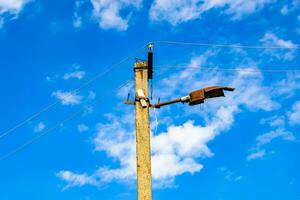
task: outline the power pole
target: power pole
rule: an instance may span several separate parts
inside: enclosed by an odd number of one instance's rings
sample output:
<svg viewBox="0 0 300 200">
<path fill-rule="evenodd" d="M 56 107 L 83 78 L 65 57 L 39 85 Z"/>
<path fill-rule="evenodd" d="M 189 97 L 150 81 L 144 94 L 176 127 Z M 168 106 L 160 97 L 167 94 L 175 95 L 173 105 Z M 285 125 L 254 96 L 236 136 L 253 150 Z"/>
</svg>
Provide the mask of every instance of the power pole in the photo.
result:
<svg viewBox="0 0 300 200">
<path fill-rule="evenodd" d="M 136 145 L 137 167 L 137 182 L 138 196 L 138 200 L 152 200 L 152 187 L 151 164 L 150 136 L 149 109 L 148 86 L 148 66 L 147 62 L 139 62 L 137 61 L 134 66 L 135 82 L 136 99 L 135 103 L 136 111 Z"/>
<path fill-rule="evenodd" d="M 127 100 L 123 103 L 128 104 L 135 105 L 136 119 L 136 147 L 137 169 L 137 180 L 138 200 L 152 200 L 152 186 L 151 163 L 150 131 L 149 108 L 159 108 L 171 104 L 180 102 L 183 103 L 187 103 L 191 106 L 201 104 L 207 99 L 212 98 L 225 96 L 223 91 L 233 91 L 234 88 L 219 86 L 209 87 L 198 90 L 192 92 L 188 95 L 174 100 L 163 102 L 159 102 L 156 104 L 151 104 L 148 97 L 148 80 L 153 79 L 153 54 L 152 50 L 153 46 L 151 43 L 148 46 L 148 57 L 147 61 L 136 61 L 134 65 L 135 89 L 135 101 L 129 101 L 129 94 Z"/>
</svg>

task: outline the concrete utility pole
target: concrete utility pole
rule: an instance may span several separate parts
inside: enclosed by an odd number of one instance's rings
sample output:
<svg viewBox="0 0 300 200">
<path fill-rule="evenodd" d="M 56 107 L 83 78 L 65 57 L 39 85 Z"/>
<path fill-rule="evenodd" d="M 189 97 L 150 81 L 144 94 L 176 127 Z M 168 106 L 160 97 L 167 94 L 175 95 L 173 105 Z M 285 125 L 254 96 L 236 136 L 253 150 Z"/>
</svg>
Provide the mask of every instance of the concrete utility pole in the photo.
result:
<svg viewBox="0 0 300 200">
<path fill-rule="evenodd" d="M 135 101 L 129 101 L 129 95 L 124 104 L 128 104 L 135 105 L 136 115 L 136 146 L 137 168 L 137 180 L 138 200 L 152 200 L 152 187 L 151 164 L 150 132 L 149 112 L 149 108 L 159 108 L 171 104 L 180 102 L 183 103 L 187 103 L 191 106 L 201 104 L 208 98 L 212 98 L 225 96 L 224 91 L 233 91 L 234 88 L 219 86 L 209 87 L 194 91 L 192 91 L 189 95 L 173 100 L 165 102 L 159 102 L 156 104 L 152 105 L 149 100 L 148 95 L 148 80 L 153 78 L 153 58 L 152 45 L 151 42 L 148 46 L 148 61 L 136 61 L 134 66 L 135 84 Z"/>
<path fill-rule="evenodd" d="M 148 96 L 148 67 L 147 62 L 136 62 L 134 67 L 135 81 L 136 100 L 135 104 L 136 110 L 136 145 L 137 167 L 137 182 L 138 196 L 138 200 L 152 200 L 152 189 L 151 166 L 151 161 L 150 140 L 149 105 L 150 107 Z"/>
</svg>

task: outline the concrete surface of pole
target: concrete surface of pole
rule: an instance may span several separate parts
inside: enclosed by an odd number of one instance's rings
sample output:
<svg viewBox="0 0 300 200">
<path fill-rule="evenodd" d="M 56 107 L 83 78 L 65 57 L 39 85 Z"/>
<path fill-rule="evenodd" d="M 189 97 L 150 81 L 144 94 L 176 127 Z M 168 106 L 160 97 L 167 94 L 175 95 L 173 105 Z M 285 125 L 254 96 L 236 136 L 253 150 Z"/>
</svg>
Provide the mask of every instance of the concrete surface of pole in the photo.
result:
<svg viewBox="0 0 300 200">
<path fill-rule="evenodd" d="M 148 87 L 148 69 L 147 62 L 136 62 L 134 68 L 135 77 L 136 109 L 136 145 L 137 167 L 137 180 L 138 200 L 152 200 L 152 185 L 151 166 L 150 133 L 149 110 Z"/>
</svg>

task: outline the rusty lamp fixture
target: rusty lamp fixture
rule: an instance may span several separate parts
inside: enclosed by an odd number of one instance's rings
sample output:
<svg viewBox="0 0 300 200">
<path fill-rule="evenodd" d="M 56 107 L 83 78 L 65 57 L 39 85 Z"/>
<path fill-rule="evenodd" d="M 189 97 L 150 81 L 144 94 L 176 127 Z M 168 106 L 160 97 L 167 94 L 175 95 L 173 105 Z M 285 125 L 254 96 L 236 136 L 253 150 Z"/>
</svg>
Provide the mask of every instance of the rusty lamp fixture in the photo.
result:
<svg viewBox="0 0 300 200">
<path fill-rule="evenodd" d="M 214 86 L 212 87 L 208 87 L 198 90 L 192 92 L 188 95 L 180 98 L 169 101 L 163 102 L 162 103 L 158 102 L 157 104 L 153 105 L 152 106 L 152 107 L 157 108 L 167 105 L 180 102 L 185 103 L 189 103 L 190 106 L 196 105 L 204 103 L 204 100 L 209 98 L 224 97 L 225 97 L 224 91 L 233 91 L 236 89 L 235 88 L 220 86 Z"/>
</svg>

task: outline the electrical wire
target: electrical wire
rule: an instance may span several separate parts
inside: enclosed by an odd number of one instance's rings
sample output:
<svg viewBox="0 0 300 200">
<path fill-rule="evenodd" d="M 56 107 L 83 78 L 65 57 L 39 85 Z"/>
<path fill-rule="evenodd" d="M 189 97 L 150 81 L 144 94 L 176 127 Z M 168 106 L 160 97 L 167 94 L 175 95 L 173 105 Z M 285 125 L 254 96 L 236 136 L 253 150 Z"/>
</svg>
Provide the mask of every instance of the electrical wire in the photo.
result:
<svg viewBox="0 0 300 200">
<path fill-rule="evenodd" d="M 150 43 L 156 44 L 160 44 L 179 45 L 184 45 L 193 46 L 212 47 L 230 48 L 234 48 L 251 49 L 291 49 L 298 50 L 300 49 L 300 45 L 288 46 L 267 46 L 251 45 L 247 45 L 229 44 L 230 45 L 224 44 L 219 44 L 201 43 L 184 42 L 172 41 L 154 41 Z"/>
<path fill-rule="evenodd" d="M 141 51 L 142 49 L 146 47 L 146 45 L 143 45 L 143 46 L 134 51 L 133 51 L 126 57 L 120 61 L 110 66 L 104 71 L 98 73 L 93 77 L 88 80 L 77 88 L 71 91 L 68 95 L 64 96 L 61 100 L 54 101 L 54 102 L 46 106 L 37 112 L 26 118 L 12 127 L 5 131 L 0 134 L 0 140 L 7 136 L 34 119 L 35 119 L 42 114 L 46 112 L 51 108 L 62 102 L 60 101 L 66 99 L 82 90 L 83 89 L 87 87 L 94 82 L 99 79 L 106 75 L 114 69 L 131 58 L 137 53 Z"/>
<path fill-rule="evenodd" d="M 187 69 L 204 70 L 224 71 L 244 72 L 255 73 L 267 72 L 268 73 L 279 73 L 296 72 L 300 72 L 300 69 L 258 69 L 240 68 L 228 68 L 210 67 L 195 67 L 177 66 L 165 66 L 159 67 L 161 66 L 155 66 L 157 67 L 156 70 L 160 70 L 165 68 L 172 69 L 176 69 L 180 68 Z"/>
<path fill-rule="evenodd" d="M 155 130 L 154 135 L 156 135 L 157 134 L 158 126 L 159 125 L 156 111 L 156 108 L 152 109 L 154 110 L 155 124 Z"/>
<path fill-rule="evenodd" d="M 61 121 L 57 123 L 53 126 L 46 130 L 42 132 L 38 135 L 29 140 L 16 148 L 4 155 L 0 157 L 0 161 L 1 161 L 5 160 L 21 151 L 27 147 L 31 145 L 37 141 L 42 137 L 61 127 L 66 123 L 74 119 L 82 114 L 86 109 L 86 107 L 84 107 L 79 110 L 69 115 Z M 124 87 L 128 85 L 132 80 L 128 80 L 126 81 L 114 90 L 119 90 Z M 101 95 L 100 99 L 103 99 L 112 94 Z M 95 101 L 91 103 L 90 102 L 89 106 L 92 106 L 101 101 Z"/>
<path fill-rule="evenodd" d="M 195 43 L 189 42 L 167 41 L 155 41 L 149 43 L 158 44 L 185 45 L 194 46 L 216 47 L 227 48 L 232 48 L 255 49 L 290 49 L 299 50 L 300 46 L 296 45 L 291 47 L 275 46 L 268 46 L 246 45 L 238 45 L 232 44 L 228 45 L 224 44 Z M 83 108 L 78 111 L 72 114 L 54 126 L 41 133 L 37 136 L 28 141 L 17 148 L 4 155 L 0 157 L 0 161 L 6 159 L 11 156 L 22 150 L 36 141 L 43 136 L 49 133 L 62 126 L 63 124 L 68 122 L 75 118 L 83 112 L 84 112 L 85 108 Z M 117 63 L 113 64 L 104 71 L 100 72 L 77 88 L 71 91 L 69 95 L 67 95 L 62 99 L 66 99 L 72 95 L 74 95 L 94 82 L 107 74 L 120 65 L 125 62 L 142 49 L 146 47 L 146 45 L 144 45 L 131 53 L 126 57 Z M 47 111 L 51 108 L 60 103 L 60 100 L 58 100 L 46 106 L 37 112 L 22 121 L 18 123 L 13 127 L 5 131 L 0 134 L 0 139 L 2 139 L 11 133 L 12 133 L 18 129 Z M 200 68 L 193 68 L 198 70 L 205 70 L 228 71 L 238 71 L 254 73 L 262 72 L 296 72 L 300 72 L 300 70 L 293 70 L 277 69 L 279 70 L 271 69 L 270 70 L 264 69 L 258 70 L 254 69 L 232 68 L 203 67 Z M 191 67 L 184 67 L 187 69 L 194 69 Z M 179 66 L 174 66 L 171 68 L 179 68 Z M 127 85 L 127 84 L 119 87 L 121 88 Z M 96 104 L 95 102 L 90 105 Z"/>
</svg>

